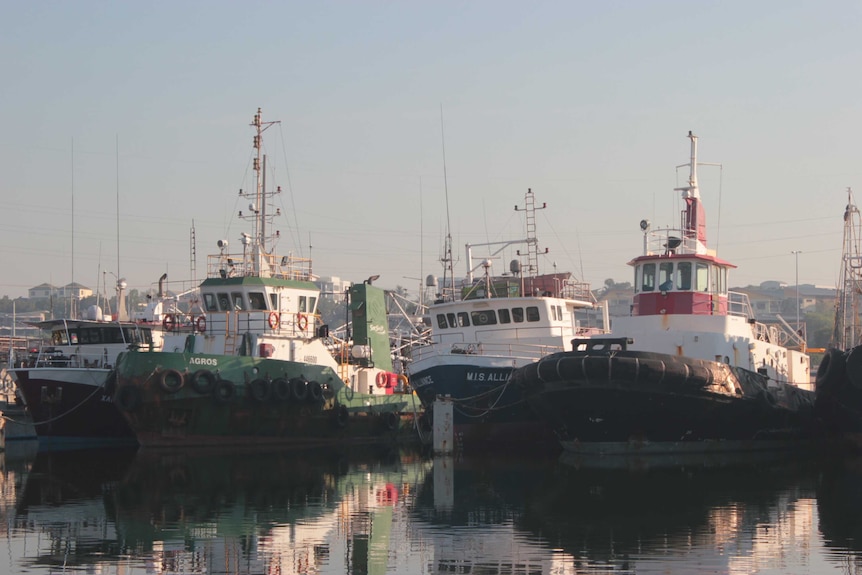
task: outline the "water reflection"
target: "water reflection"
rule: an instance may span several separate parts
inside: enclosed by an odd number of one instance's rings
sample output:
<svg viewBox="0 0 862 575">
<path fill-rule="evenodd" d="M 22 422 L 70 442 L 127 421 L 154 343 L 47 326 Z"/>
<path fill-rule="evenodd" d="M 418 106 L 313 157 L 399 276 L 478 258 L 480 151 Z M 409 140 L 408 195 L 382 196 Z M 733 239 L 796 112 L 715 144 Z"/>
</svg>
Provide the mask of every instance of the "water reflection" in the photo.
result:
<svg viewBox="0 0 862 575">
<path fill-rule="evenodd" d="M 328 574 L 441 573 L 567 575 L 590 573 L 728 573 L 859 572 L 862 535 L 862 461 L 801 459 L 749 462 L 672 463 L 661 467 L 629 465 L 617 469 L 578 460 L 516 457 L 432 458 L 412 451 L 340 450 L 259 452 L 103 450 L 4 454 L 0 506 L 6 530 L 1 572 L 45 574 L 61 571 L 97 573 Z"/>
</svg>

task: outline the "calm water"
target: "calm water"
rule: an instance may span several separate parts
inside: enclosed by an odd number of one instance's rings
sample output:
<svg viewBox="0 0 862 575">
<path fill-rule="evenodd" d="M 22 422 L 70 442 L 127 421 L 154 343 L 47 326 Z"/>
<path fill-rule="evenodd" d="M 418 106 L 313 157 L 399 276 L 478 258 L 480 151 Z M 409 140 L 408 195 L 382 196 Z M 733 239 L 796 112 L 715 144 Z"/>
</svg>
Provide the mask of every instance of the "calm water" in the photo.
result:
<svg viewBox="0 0 862 575">
<path fill-rule="evenodd" d="M 862 573 L 862 461 L 759 460 L 756 466 L 734 462 L 689 462 L 663 466 L 632 461 L 619 470 L 564 458 L 433 458 L 410 452 L 265 452 L 252 454 L 203 452 L 127 451 L 37 452 L 33 444 L 12 444 L 4 455 L 0 491 L 4 532 L 0 546 L 0 573 L 185 574 L 421 574 L 440 573 L 537 575 L 679 573 Z"/>
</svg>

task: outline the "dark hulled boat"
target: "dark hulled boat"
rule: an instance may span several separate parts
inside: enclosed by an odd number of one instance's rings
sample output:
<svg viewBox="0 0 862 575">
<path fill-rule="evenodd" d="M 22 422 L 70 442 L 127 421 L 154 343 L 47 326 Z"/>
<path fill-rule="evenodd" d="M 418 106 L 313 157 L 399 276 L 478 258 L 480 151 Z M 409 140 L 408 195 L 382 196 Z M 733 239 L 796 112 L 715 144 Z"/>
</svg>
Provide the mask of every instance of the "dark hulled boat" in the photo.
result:
<svg viewBox="0 0 862 575">
<path fill-rule="evenodd" d="M 640 222 L 644 235 L 644 253 L 630 262 L 635 271 L 635 292 L 631 316 L 613 319 L 607 338 L 574 341 L 573 351 L 556 353 L 515 371 L 511 379 L 521 387 L 531 408 L 554 427 L 566 451 L 608 454 L 774 449 L 813 439 L 817 430 L 813 413 L 814 397 L 804 339 L 784 325 L 766 325 L 756 321 L 746 295 L 728 291 L 728 271 L 735 266 L 717 257 L 706 245 L 706 223 L 697 183 L 697 137 L 690 133 L 691 148 L 689 185 L 680 188 L 685 204 L 679 229 L 652 230 L 647 220 Z"/>
<path fill-rule="evenodd" d="M 528 249 L 525 266 L 515 259 L 510 265 L 511 275 L 492 275 L 490 260 L 482 262 L 483 277 L 474 279 L 471 249 L 476 246 L 467 246 L 467 275 L 458 289 L 444 287 L 436 301 L 429 306 L 427 314 L 431 327 L 428 344 L 412 347 L 409 365 L 410 383 L 421 399 L 425 408 L 432 413 L 435 400 L 443 398 L 452 403 L 455 442 L 460 449 L 473 451 L 492 449 L 558 449 L 552 429 L 534 414 L 523 400 L 520 390 L 509 384 L 509 376 L 514 368 L 529 364 L 546 355 L 563 349 L 573 337 L 583 336 L 593 331 L 578 313 L 594 310 L 594 301 L 588 284 L 578 281 L 568 272 L 538 274 L 538 241 L 535 235 L 535 195 L 528 189 L 524 209 L 528 236 L 526 240 L 494 243 L 504 245 L 525 243 Z"/>
</svg>

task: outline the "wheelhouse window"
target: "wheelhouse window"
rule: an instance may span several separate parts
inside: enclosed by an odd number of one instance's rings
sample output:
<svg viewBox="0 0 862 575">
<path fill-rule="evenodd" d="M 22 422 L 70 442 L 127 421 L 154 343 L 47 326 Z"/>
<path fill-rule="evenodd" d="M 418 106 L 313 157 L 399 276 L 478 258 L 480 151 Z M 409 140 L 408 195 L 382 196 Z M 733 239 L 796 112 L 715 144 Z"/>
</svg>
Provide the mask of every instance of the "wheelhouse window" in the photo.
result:
<svg viewBox="0 0 862 575">
<path fill-rule="evenodd" d="M 233 310 L 240 311 L 246 309 L 244 302 L 243 293 L 241 292 L 234 292 L 231 294 L 233 306 Z"/>
<path fill-rule="evenodd" d="M 673 290 L 673 262 L 663 262 L 659 264 L 658 275 L 658 280 L 659 290 L 663 292 Z"/>
<path fill-rule="evenodd" d="M 218 293 L 218 303 L 220 311 L 231 311 L 231 307 L 229 295 L 225 293 Z"/>
<path fill-rule="evenodd" d="M 518 307 L 516 308 L 512 308 L 512 318 L 514 323 L 520 323 L 524 322 L 524 312 L 523 308 Z"/>
<path fill-rule="evenodd" d="M 676 285 L 678 290 L 691 290 L 691 272 L 692 266 L 691 262 L 678 262 L 676 269 Z"/>
<path fill-rule="evenodd" d="M 511 323 L 511 318 L 509 309 L 499 309 L 498 312 L 499 322 L 502 324 L 506 324 Z"/>
<path fill-rule="evenodd" d="M 709 272 L 707 264 L 703 263 L 696 263 L 696 281 L 695 290 L 701 292 L 707 292 L 709 289 Z"/>
<path fill-rule="evenodd" d="M 275 310 L 279 310 L 278 301 L 278 294 L 274 293 L 269 293 L 270 299 L 271 309 Z"/>
<path fill-rule="evenodd" d="M 97 328 L 95 329 L 83 329 L 79 330 L 79 341 L 83 344 L 97 344 L 102 342 L 101 330 Z"/>
<path fill-rule="evenodd" d="M 305 313 L 308 311 L 307 306 L 307 297 L 305 296 L 299 296 L 299 307 L 298 311 L 301 313 Z"/>
<path fill-rule="evenodd" d="M 713 276 L 713 290 L 717 293 L 726 293 L 726 269 L 722 267 L 718 266 L 712 266 Z"/>
<path fill-rule="evenodd" d="M 463 327 L 469 326 L 470 324 L 469 317 L 467 313 L 465 312 L 459 312 L 458 315 L 458 326 Z"/>
<path fill-rule="evenodd" d="M 447 313 L 446 315 L 449 326 L 453 328 L 457 327 L 457 323 L 455 314 L 453 313 Z"/>
<path fill-rule="evenodd" d="M 266 310 L 267 308 L 265 294 L 261 292 L 251 292 L 248 294 L 250 307 L 253 310 Z"/>
<path fill-rule="evenodd" d="M 642 280 L 642 291 L 654 291 L 655 289 L 656 272 L 654 263 L 648 263 L 643 265 Z"/>
<path fill-rule="evenodd" d="M 217 311 L 218 307 L 217 300 L 215 294 L 211 293 L 204 293 L 204 303 L 206 311 L 210 312 Z"/>
<path fill-rule="evenodd" d="M 538 322 L 540 319 L 540 315 L 538 307 L 534 306 L 530 306 L 526 308 L 526 318 L 528 322 Z"/>
<path fill-rule="evenodd" d="M 497 318 L 494 310 L 483 310 L 479 311 L 472 311 L 470 315 L 473 325 L 492 325 L 497 324 Z"/>
<path fill-rule="evenodd" d="M 437 327 L 441 329 L 445 329 L 448 328 L 447 320 L 445 314 L 437 314 L 436 317 L 437 323 Z"/>
</svg>

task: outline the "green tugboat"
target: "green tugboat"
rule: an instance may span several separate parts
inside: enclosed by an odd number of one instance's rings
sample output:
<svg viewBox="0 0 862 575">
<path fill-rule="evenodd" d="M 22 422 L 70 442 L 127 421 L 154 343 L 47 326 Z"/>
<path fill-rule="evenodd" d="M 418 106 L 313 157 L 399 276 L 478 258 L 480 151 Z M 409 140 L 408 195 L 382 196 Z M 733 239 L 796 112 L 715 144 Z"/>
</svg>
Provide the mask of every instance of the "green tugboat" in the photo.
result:
<svg viewBox="0 0 862 575">
<path fill-rule="evenodd" d="M 384 292 L 369 280 L 349 288 L 348 304 L 352 318 L 352 337 L 333 338 L 317 313 L 320 291 L 313 281 L 310 259 L 275 255 L 267 230 L 276 211 L 267 204 L 275 192 L 267 192 L 263 183 L 262 132 L 276 122 L 263 123 L 260 110 L 254 117 L 256 190 L 246 196 L 252 201 L 251 214 L 245 217 L 253 222 L 253 234 L 241 234 L 242 252 L 230 254 L 227 241 L 218 241 L 219 253 L 208 257 L 207 277 L 199 287 L 205 314 L 195 319 L 194 332 L 170 333 L 176 324 L 171 316 L 164 317 L 165 339 L 161 351 L 128 351 L 117 357 L 114 400 L 143 446 L 220 445 L 293 445 L 356 444 L 419 440 L 415 428 L 418 406 L 404 376 L 393 373 Z"/>
</svg>

